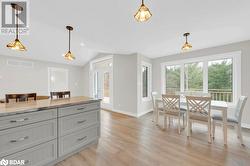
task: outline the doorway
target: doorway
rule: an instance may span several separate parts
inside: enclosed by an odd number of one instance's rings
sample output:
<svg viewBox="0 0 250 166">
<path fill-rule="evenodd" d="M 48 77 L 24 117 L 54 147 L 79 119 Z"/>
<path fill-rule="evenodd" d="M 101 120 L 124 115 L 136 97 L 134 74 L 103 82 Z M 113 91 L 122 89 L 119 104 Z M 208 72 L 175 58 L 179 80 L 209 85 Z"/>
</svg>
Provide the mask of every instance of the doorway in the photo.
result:
<svg viewBox="0 0 250 166">
<path fill-rule="evenodd" d="M 91 86 L 92 84 L 90 91 L 91 91 L 91 95 L 93 98 L 102 99 L 101 106 L 103 108 L 112 110 L 113 106 L 113 62 L 112 58 L 108 58 L 106 59 L 99 59 L 92 62 L 91 63 L 91 81 L 92 79 Z"/>
</svg>

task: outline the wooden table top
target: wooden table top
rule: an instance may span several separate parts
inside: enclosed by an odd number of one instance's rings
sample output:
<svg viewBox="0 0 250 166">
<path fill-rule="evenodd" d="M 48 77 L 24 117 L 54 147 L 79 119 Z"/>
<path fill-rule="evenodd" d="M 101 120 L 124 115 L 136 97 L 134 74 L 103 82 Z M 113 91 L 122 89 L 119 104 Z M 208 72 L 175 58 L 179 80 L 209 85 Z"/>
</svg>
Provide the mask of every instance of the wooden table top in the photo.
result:
<svg viewBox="0 0 250 166">
<path fill-rule="evenodd" d="M 74 97 L 62 99 L 53 99 L 55 100 L 47 99 L 41 100 L 20 102 L 14 103 L 1 103 L 0 106 L 0 116 L 4 116 L 6 115 L 20 113 L 33 111 L 37 111 L 51 108 L 55 108 L 60 107 L 73 105 L 80 104 L 92 103 L 95 102 L 100 101 L 100 100 L 87 97 L 83 96 L 78 96 L 80 97 Z"/>
</svg>

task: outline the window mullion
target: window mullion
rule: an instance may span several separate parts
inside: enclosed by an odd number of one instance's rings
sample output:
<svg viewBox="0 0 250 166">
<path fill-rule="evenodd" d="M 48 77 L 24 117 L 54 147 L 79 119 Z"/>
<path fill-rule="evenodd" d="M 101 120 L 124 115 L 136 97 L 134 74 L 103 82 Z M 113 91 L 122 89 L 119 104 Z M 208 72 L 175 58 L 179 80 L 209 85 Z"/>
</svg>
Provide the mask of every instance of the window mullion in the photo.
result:
<svg viewBox="0 0 250 166">
<path fill-rule="evenodd" d="M 184 64 L 181 64 L 180 78 L 180 91 L 183 92 L 185 91 L 184 84 L 185 79 L 184 78 Z"/>
<path fill-rule="evenodd" d="M 203 91 L 204 93 L 208 93 L 208 61 L 204 61 L 203 64 Z"/>
</svg>

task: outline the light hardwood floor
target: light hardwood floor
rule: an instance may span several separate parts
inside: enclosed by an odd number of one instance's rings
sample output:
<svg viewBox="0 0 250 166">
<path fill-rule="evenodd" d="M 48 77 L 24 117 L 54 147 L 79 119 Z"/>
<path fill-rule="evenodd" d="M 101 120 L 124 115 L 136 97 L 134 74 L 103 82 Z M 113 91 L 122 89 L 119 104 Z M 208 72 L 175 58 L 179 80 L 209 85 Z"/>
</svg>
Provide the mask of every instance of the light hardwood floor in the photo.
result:
<svg viewBox="0 0 250 166">
<path fill-rule="evenodd" d="M 117 113 L 113 113 L 106 111 L 101 111 L 101 138 L 98 145 L 94 145 L 79 153 L 72 156 L 57 164 L 57 166 L 161 166 L 183 166 L 220 166 L 224 165 L 235 166 L 250 166 L 250 136 L 249 131 L 243 133 L 246 146 L 242 148 L 233 130 L 229 128 L 228 135 L 228 146 L 224 148 L 221 127 L 217 127 L 216 136 L 215 140 L 210 145 L 207 141 L 207 128 L 200 125 L 193 125 L 193 130 L 191 138 L 187 141 L 186 133 L 182 131 L 181 135 L 178 134 L 177 129 L 177 125 L 173 125 L 164 132 L 160 127 L 155 126 L 152 122 L 152 114 L 150 113 L 138 119 Z"/>
</svg>

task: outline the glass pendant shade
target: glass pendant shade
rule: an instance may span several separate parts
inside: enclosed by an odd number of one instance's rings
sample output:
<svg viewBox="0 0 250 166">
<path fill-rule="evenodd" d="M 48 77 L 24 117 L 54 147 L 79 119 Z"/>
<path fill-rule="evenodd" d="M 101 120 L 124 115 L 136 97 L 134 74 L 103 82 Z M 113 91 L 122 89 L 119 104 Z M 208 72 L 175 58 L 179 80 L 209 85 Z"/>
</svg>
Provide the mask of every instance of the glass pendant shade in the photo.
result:
<svg viewBox="0 0 250 166">
<path fill-rule="evenodd" d="M 16 40 L 12 42 L 7 45 L 7 47 L 14 50 L 25 51 L 26 51 L 26 47 L 18 40 L 20 39 L 14 39 Z"/>
<path fill-rule="evenodd" d="M 182 50 L 186 51 L 192 48 L 192 45 L 187 42 L 182 46 Z"/>
<path fill-rule="evenodd" d="M 72 51 L 68 51 L 64 56 L 64 57 L 66 60 L 70 60 L 71 61 L 75 59 L 74 55 L 70 52 Z"/>
<path fill-rule="evenodd" d="M 152 15 L 148 8 L 142 3 L 142 4 L 137 12 L 134 16 L 135 19 L 139 22 L 145 22 L 150 19 L 150 18 Z"/>
</svg>

